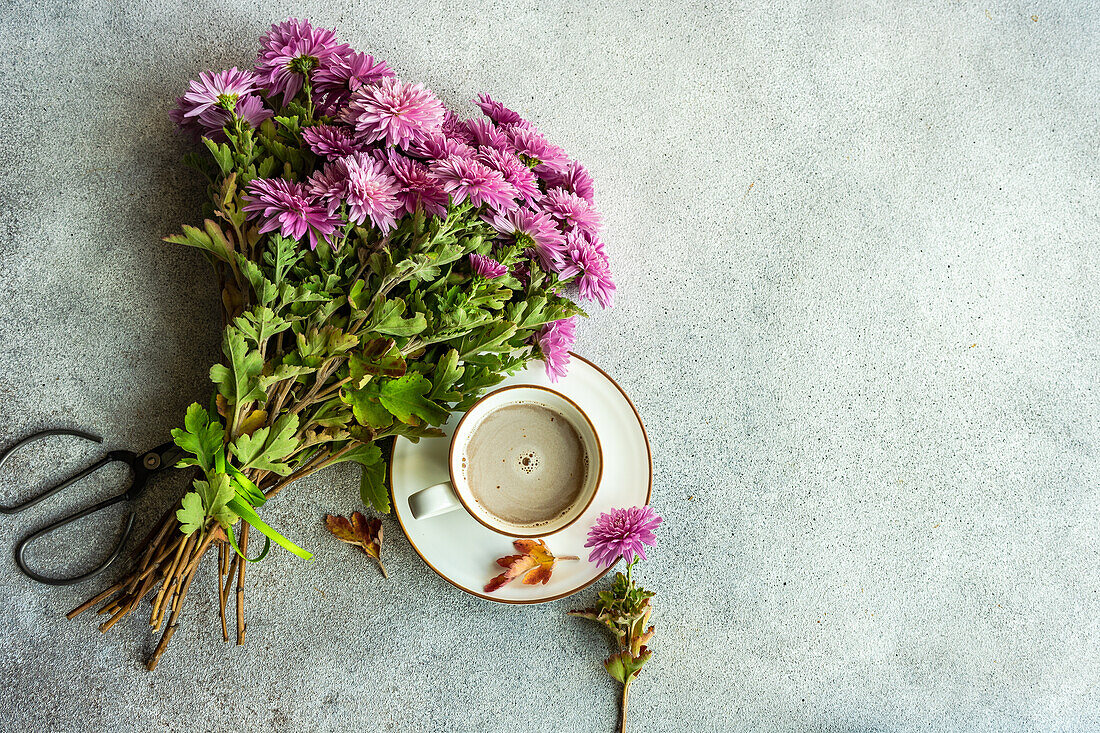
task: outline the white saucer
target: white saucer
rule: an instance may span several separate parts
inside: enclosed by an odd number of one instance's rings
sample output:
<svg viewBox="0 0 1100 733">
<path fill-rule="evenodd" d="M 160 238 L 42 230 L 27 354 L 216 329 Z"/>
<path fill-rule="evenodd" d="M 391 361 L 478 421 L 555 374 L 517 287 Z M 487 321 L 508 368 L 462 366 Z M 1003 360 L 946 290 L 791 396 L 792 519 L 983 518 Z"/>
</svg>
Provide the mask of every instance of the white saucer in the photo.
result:
<svg viewBox="0 0 1100 733">
<path fill-rule="evenodd" d="M 460 508 L 443 515 L 419 520 L 412 518 L 408 503 L 409 494 L 448 479 L 449 437 L 462 415 L 454 414 L 443 428 L 448 437 L 423 439 L 417 445 L 398 437 L 390 457 L 390 488 L 394 513 L 414 549 L 435 572 L 459 589 L 489 601 L 517 604 L 539 603 L 566 597 L 592 584 L 608 571 L 588 561 L 589 550 L 584 547 L 588 530 L 601 513 L 613 507 L 628 507 L 649 503 L 652 486 L 652 455 L 642 420 L 625 392 L 605 373 L 589 361 L 573 354 L 568 376 L 551 385 L 540 360 L 489 390 L 519 384 L 530 384 L 549 387 L 571 398 L 587 413 L 599 435 L 603 451 L 603 480 L 594 500 L 583 515 L 570 526 L 543 539 L 555 555 L 578 555 L 581 560 L 559 562 L 546 585 L 524 585 L 520 578 L 488 595 L 483 590 L 486 583 L 503 570 L 495 562 L 496 558 L 516 553 L 510 539 L 485 527 Z"/>
</svg>

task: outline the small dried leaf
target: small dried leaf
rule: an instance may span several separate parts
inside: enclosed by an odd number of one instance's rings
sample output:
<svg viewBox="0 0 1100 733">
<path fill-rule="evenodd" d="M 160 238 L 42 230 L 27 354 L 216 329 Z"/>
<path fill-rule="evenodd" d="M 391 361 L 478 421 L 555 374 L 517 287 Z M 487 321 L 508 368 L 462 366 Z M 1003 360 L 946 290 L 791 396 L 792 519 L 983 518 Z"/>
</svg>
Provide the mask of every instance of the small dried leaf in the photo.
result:
<svg viewBox="0 0 1100 733">
<path fill-rule="evenodd" d="M 268 414 L 266 410 L 254 410 L 242 421 L 239 430 L 239 434 L 251 436 L 257 430 L 265 425 L 268 418 Z"/>
<path fill-rule="evenodd" d="M 521 554 L 501 557 L 496 560 L 497 565 L 506 568 L 505 572 L 491 579 L 484 589 L 487 593 L 492 592 L 521 576 L 524 584 L 531 585 L 549 582 L 557 560 L 577 560 L 576 556 L 565 556 L 556 559 L 543 540 L 518 539 L 512 543 Z"/>
<path fill-rule="evenodd" d="M 326 515 L 326 528 L 341 541 L 358 546 L 370 557 L 374 559 L 378 564 L 383 576 L 388 578 L 388 574 L 380 558 L 382 539 L 382 522 L 376 518 L 367 520 L 361 512 L 356 511 L 352 513 L 350 520 L 342 516 Z"/>
</svg>

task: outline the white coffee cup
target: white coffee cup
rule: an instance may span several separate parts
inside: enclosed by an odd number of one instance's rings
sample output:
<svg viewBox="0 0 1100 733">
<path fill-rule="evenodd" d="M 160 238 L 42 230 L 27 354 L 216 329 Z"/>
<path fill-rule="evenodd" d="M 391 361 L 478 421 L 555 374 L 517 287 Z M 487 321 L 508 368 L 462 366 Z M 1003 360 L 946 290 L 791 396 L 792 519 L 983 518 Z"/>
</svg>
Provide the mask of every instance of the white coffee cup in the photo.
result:
<svg viewBox="0 0 1100 733">
<path fill-rule="evenodd" d="M 533 385 L 515 385 L 492 392 L 480 399 L 463 416 L 452 435 L 448 463 L 450 480 L 421 490 L 407 497 L 413 519 L 424 520 L 462 508 L 481 524 L 494 531 L 512 538 L 533 538 L 546 536 L 568 527 L 582 515 L 594 499 L 602 478 L 602 451 L 597 433 L 590 419 L 576 403 L 560 393 L 545 387 Z M 463 463 L 471 436 L 486 417 L 499 409 L 514 405 L 534 405 L 542 407 L 567 420 L 583 444 L 587 459 L 587 469 L 585 479 L 575 501 L 564 512 L 552 519 L 535 524 L 514 524 L 492 514 L 477 501 L 466 478 Z"/>
</svg>

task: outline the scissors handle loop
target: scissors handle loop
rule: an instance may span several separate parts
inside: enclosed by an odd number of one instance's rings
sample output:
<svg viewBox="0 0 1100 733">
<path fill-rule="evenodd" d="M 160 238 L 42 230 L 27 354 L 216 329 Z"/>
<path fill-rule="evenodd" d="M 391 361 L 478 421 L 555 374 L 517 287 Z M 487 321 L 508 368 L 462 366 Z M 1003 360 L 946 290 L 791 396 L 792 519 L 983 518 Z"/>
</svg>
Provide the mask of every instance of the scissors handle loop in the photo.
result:
<svg viewBox="0 0 1100 733">
<path fill-rule="evenodd" d="M 113 460 L 109 455 L 60 483 L 18 504 L 10 506 L 0 506 L 0 514 L 10 515 L 15 514 L 30 508 L 61 491 L 72 484 L 97 470 Z M 32 434 L 9 447 L 0 454 L 0 469 L 9 457 L 21 448 L 46 437 L 63 435 L 76 437 L 97 443 L 102 443 L 102 438 L 96 435 L 77 430 L 65 429 L 51 429 Z"/>
<path fill-rule="evenodd" d="M 41 583 L 52 585 L 70 585 L 95 577 L 107 569 L 121 554 L 133 529 L 137 512 L 130 510 L 122 535 L 108 557 L 91 570 L 77 576 L 58 578 L 44 576 L 28 567 L 25 558 L 25 550 L 29 544 L 39 538 L 75 521 L 126 500 L 128 496 L 124 493 L 109 498 L 91 506 L 77 511 L 34 532 L 18 542 L 14 549 L 15 560 L 20 570 L 30 578 Z"/>
</svg>

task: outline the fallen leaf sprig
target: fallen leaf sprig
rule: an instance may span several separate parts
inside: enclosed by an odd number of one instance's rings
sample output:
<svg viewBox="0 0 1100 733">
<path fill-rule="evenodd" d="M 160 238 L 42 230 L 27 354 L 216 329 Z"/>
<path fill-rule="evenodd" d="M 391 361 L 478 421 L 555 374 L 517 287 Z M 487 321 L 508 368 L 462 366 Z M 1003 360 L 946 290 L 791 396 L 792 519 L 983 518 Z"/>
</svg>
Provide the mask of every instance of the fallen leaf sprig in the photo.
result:
<svg viewBox="0 0 1100 733">
<path fill-rule="evenodd" d="M 377 517 L 367 520 L 361 512 L 354 511 L 349 519 L 342 516 L 326 515 L 326 528 L 340 541 L 360 547 L 365 553 L 376 561 L 383 576 L 388 578 L 388 574 L 380 558 L 380 553 L 382 541 L 382 523 Z"/>
<path fill-rule="evenodd" d="M 578 556 L 566 556 L 554 557 L 543 540 L 517 539 L 512 543 L 520 554 L 504 556 L 496 560 L 497 564 L 507 570 L 492 579 L 484 588 L 485 593 L 494 592 L 522 575 L 524 584 L 532 585 L 540 583 L 545 584 L 549 581 L 557 562 L 561 560 L 579 560 Z"/>
</svg>

